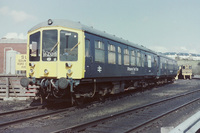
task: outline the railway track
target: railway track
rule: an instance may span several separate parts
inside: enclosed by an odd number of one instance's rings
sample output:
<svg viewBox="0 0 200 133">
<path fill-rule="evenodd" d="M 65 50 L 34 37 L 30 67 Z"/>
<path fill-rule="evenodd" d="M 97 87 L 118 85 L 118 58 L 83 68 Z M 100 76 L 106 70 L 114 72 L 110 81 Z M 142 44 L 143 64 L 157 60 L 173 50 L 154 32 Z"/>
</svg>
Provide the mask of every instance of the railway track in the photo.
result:
<svg viewBox="0 0 200 133">
<path fill-rule="evenodd" d="M 94 101 L 92 102 L 86 103 L 82 105 L 71 107 L 69 107 L 65 109 L 60 109 L 55 111 L 49 110 L 44 111 L 43 106 L 32 107 L 24 109 L 22 109 L 0 113 L 0 128 L 6 126 L 19 123 L 22 122 L 32 120 L 39 118 L 41 118 L 47 116 L 52 115 L 63 112 L 75 110 L 75 109 L 80 107 L 83 108 L 91 105 L 92 104 L 99 103 L 98 101 Z M 20 117 L 19 115 L 18 117 L 18 113 L 24 113 L 22 112 L 26 112 L 25 114 L 29 114 L 27 113 L 31 114 L 29 115 L 24 116 L 24 114 Z M 115 95 L 111 98 L 115 99 L 120 96 Z M 35 113 L 31 112 L 35 110 L 37 110 L 37 114 L 35 115 L 33 114 Z M 110 99 L 108 98 L 104 97 L 106 98 L 104 99 Z M 123 94 L 126 95 L 128 94 Z M 17 116 L 17 119 L 16 117 Z"/>
<path fill-rule="evenodd" d="M 19 110 L 6 112 L 0 114 L 0 128 L 6 126 L 18 123 L 23 122 L 30 120 L 35 120 L 33 119 L 41 118 L 46 116 L 53 115 L 58 113 L 65 112 L 70 110 L 74 110 L 76 108 L 74 107 L 64 109 L 54 110 L 50 110 L 40 109 L 40 107 L 34 107 L 32 108 L 23 109 Z M 25 112 L 27 113 L 24 113 Z"/>
<path fill-rule="evenodd" d="M 135 108 L 131 108 L 131 109 L 106 116 L 90 121 L 72 126 L 67 128 L 55 131 L 52 133 L 73 132 L 117 132 L 122 132 L 126 133 L 131 132 L 151 123 L 171 113 L 187 106 L 200 100 L 199 96 L 200 92 L 200 90 L 196 90 L 194 91 L 188 92 L 183 94 L 172 97 L 145 105 L 140 107 Z"/>
<path fill-rule="evenodd" d="M 34 110 L 40 108 L 38 107 L 31 107 L 29 108 L 21 109 L 17 110 L 9 111 L 1 113 L 0 112 L 0 116 L 11 114 L 22 112 L 30 110 Z"/>
</svg>

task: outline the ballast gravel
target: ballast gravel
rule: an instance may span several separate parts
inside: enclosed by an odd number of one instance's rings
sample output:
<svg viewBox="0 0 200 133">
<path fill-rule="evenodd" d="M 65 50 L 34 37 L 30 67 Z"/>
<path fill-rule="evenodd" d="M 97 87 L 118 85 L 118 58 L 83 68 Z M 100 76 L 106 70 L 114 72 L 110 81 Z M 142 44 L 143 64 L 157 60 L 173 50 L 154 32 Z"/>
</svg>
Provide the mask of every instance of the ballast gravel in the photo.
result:
<svg viewBox="0 0 200 133">
<path fill-rule="evenodd" d="M 87 121 L 99 118 L 105 115 L 111 115 L 114 113 L 134 107 L 140 106 L 152 102 L 170 97 L 174 96 L 178 94 L 197 89 L 199 89 L 198 86 L 200 86 L 200 80 L 195 79 L 191 80 L 178 80 L 173 83 L 160 86 L 154 87 L 144 90 L 135 92 L 128 96 L 119 98 L 114 100 L 110 99 L 106 99 L 103 103 L 100 102 L 94 103 L 82 108 L 80 107 L 73 111 L 70 111 L 63 113 L 58 114 L 29 121 L 18 124 L 12 125 L 5 127 L 0 127 L 0 132 L 5 133 L 33 133 L 38 132 L 36 133 L 52 132 L 64 128 L 68 127 Z M 191 116 L 196 110 L 200 109 L 200 104 L 191 110 L 181 113 L 185 115 L 181 116 L 176 116 L 176 119 L 170 118 L 165 119 L 161 122 L 154 123 L 155 126 L 150 125 L 149 127 L 151 130 L 148 129 L 140 131 L 141 132 L 151 131 L 154 132 L 160 131 L 160 127 L 171 126 L 175 126 L 185 119 Z M 20 109 L 28 107 L 32 101 L 28 100 L 29 101 L 0 101 L 0 105 L 1 107 L 0 112 L 11 110 Z M 173 120 L 170 123 L 169 120 Z M 153 131 L 153 127 L 155 128 Z"/>
</svg>

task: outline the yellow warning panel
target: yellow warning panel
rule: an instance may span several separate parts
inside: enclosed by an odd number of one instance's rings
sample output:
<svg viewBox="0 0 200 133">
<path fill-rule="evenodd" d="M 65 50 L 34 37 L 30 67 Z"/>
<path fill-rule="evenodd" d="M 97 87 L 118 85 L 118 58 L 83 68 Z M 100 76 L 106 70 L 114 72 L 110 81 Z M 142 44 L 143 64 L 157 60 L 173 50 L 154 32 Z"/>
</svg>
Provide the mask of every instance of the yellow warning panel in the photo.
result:
<svg viewBox="0 0 200 133">
<path fill-rule="evenodd" d="M 16 70 L 26 70 L 26 54 L 17 54 L 16 57 Z"/>
</svg>

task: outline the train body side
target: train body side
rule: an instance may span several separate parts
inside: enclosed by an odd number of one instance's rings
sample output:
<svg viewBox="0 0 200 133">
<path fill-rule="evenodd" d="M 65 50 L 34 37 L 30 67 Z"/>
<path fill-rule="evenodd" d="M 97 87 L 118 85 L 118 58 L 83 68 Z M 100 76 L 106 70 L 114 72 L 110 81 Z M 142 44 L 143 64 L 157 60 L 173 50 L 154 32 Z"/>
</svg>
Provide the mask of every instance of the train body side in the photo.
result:
<svg viewBox="0 0 200 133">
<path fill-rule="evenodd" d="M 105 80 L 101 78 L 104 78 L 108 80 L 108 81 L 113 80 L 121 80 L 126 79 L 126 78 L 130 80 L 132 79 L 151 78 L 155 78 L 157 75 L 158 64 L 157 62 L 158 58 L 156 54 L 146 51 L 130 46 L 102 37 L 89 33 L 85 32 L 85 45 L 89 44 L 89 46 L 86 46 L 85 51 L 86 49 L 85 62 L 85 78 L 88 79 L 92 78 L 90 79 Z M 103 47 L 102 51 L 101 48 L 96 46 L 102 44 L 94 44 L 98 42 L 103 43 Z M 114 48 L 114 52 L 110 51 L 109 52 L 109 47 L 111 44 Z M 99 50 L 101 50 L 99 54 L 94 52 L 99 52 Z M 102 55 L 101 57 L 97 57 L 97 56 Z M 111 55 L 113 52 L 113 56 Z M 137 56 L 139 55 L 140 57 Z M 127 60 L 129 61 L 124 61 Z"/>
<path fill-rule="evenodd" d="M 159 67 L 157 75 L 158 78 L 166 78 L 170 79 L 171 77 L 171 79 L 175 77 L 177 74 L 178 68 L 177 61 L 174 60 L 168 57 L 164 56 L 160 54 L 158 54 L 158 61 Z"/>
</svg>

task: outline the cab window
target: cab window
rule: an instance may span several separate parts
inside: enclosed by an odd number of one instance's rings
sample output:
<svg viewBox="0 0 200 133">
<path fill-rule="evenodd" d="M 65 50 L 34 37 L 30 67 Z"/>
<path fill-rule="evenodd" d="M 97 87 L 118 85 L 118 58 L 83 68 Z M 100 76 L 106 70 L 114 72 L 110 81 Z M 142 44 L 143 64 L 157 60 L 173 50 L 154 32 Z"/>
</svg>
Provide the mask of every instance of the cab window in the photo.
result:
<svg viewBox="0 0 200 133">
<path fill-rule="evenodd" d="M 30 35 L 29 50 L 29 60 L 32 61 L 39 61 L 40 59 L 40 32 L 36 32 L 38 33 L 35 33 L 31 35 Z"/>
<path fill-rule="evenodd" d="M 78 34 L 75 32 L 73 32 L 61 30 L 60 33 L 60 60 L 63 61 L 77 61 L 78 59 L 78 46 L 80 43 L 78 41 Z"/>
</svg>

